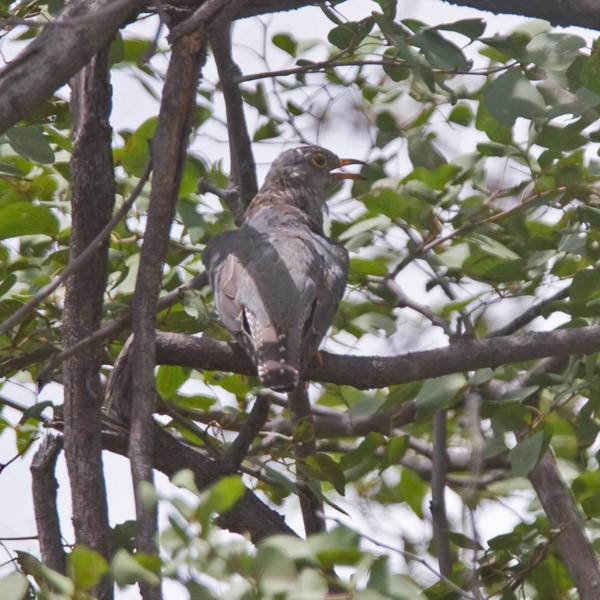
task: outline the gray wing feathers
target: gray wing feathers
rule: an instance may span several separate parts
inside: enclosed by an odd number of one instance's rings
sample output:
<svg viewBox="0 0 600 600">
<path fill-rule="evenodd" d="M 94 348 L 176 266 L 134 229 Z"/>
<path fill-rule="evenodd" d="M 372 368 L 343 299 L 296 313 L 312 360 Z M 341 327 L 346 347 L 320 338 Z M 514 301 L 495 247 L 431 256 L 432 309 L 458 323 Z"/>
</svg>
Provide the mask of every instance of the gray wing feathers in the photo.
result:
<svg viewBox="0 0 600 600">
<path fill-rule="evenodd" d="M 270 384 L 273 388 L 290 389 L 296 384 L 301 363 L 309 360 L 316 351 L 332 321 L 344 292 L 348 268 L 348 257 L 345 249 L 311 230 L 297 221 L 273 223 L 269 217 L 257 223 L 246 223 L 240 230 L 218 235 L 208 244 L 203 254 L 203 260 L 208 270 L 217 310 L 225 326 L 236 335 L 256 364 L 263 383 L 271 380 L 269 374 L 276 371 L 287 383 Z"/>
</svg>

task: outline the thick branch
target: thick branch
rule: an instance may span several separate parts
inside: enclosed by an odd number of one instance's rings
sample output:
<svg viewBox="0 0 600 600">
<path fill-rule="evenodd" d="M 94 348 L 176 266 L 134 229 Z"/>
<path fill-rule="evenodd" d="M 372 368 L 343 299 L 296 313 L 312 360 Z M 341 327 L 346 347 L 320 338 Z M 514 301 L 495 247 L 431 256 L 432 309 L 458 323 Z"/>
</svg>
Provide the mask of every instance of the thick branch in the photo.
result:
<svg viewBox="0 0 600 600">
<path fill-rule="evenodd" d="M 546 452 L 528 476 L 536 492 L 549 521 L 550 526 L 558 532 L 555 543 L 582 600 L 597 600 L 600 596 L 600 575 L 596 555 L 581 523 L 581 516 L 575 506 L 569 491 L 559 474 L 557 466 L 550 452 Z"/>
<path fill-rule="evenodd" d="M 138 551 L 156 553 L 157 511 L 144 506 L 140 490 L 141 483 L 153 481 L 153 415 L 155 390 L 154 374 L 155 360 L 154 335 L 157 302 L 160 290 L 164 263 L 168 247 L 170 229 L 183 168 L 184 156 L 189 135 L 200 67 L 205 57 L 205 45 L 202 31 L 179 39 L 173 44 L 172 55 L 167 73 L 153 146 L 153 182 L 145 234 L 133 302 L 133 396 L 129 451 L 136 504 L 136 540 Z M 141 584 L 144 600 L 161 597 L 160 589 Z"/>
<path fill-rule="evenodd" d="M 64 84 L 80 70 L 96 53 L 109 44 L 115 33 L 125 22 L 139 11 L 146 2 L 138 0 L 74 0 L 68 3 L 57 18 L 58 22 L 65 23 L 72 19 L 76 20 L 72 26 L 47 27 L 10 63 L 0 73 L 0 133 L 4 131 L 27 115 L 48 98 L 59 87 Z"/>
<path fill-rule="evenodd" d="M 58 456 L 62 448 L 62 438 L 48 434 L 34 455 L 30 468 L 32 476 L 32 491 L 34 508 L 42 561 L 50 568 L 61 573 L 66 574 L 66 556 L 61 541 L 61 536 L 57 505 L 57 495 L 58 485 L 55 475 L 55 467 Z"/>
<path fill-rule="evenodd" d="M 107 502 L 101 453 L 101 416 L 102 392 L 99 372 L 101 364 L 100 351 L 95 347 L 90 347 L 85 351 L 74 355 L 64 364 L 64 447 L 71 488 L 75 541 L 95 550 L 109 560 L 110 546 Z M 75 260 L 85 252 L 111 218 L 114 205 L 115 185 L 112 158 L 112 130 L 108 123 L 111 107 L 111 90 L 107 65 L 108 48 L 92 59 L 89 65 L 76 76 L 72 83 L 72 111 L 75 140 L 72 157 L 72 222 L 70 242 L 71 257 Z M 108 242 L 106 237 L 95 249 L 88 263 L 89 269 L 80 269 L 68 280 L 62 324 L 64 344 L 68 349 L 97 329 L 101 321 L 103 301 L 107 278 Z M 107 600 L 113 598 L 113 585 L 106 577 L 93 592 L 98 599 Z"/>
<path fill-rule="evenodd" d="M 547 357 L 586 354 L 600 351 L 600 326 L 592 326 L 545 332 L 536 332 L 498 338 L 475 340 L 459 340 L 447 347 L 390 357 L 358 356 L 344 356 L 321 352 L 319 361 L 314 360 L 303 374 L 306 380 L 328 382 L 353 386 L 362 389 L 377 388 L 486 367 L 494 368 L 503 364 L 510 364 Z M 255 372 L 250 362 L 239 347 L 207 338 L 198 338 L 182 334 L 158 332 L 157 337 L 157 356 L 159 364 L 175 364 L 199 369 L 230 371 L 249 375 Z"/>
<path fill-rule="evenodd" d="M 460 6 L 465 6 L 497 14 L 511 14 L 542 19 L 549 21 L 554 25 L 567 26 L 578 26 L 590 29 L 600 29 L 600 12 L 596 3 L 588 0 L 529 0 L 525 3 L 520 0 L 445 0 L 446 2 Z"/>
</svg>

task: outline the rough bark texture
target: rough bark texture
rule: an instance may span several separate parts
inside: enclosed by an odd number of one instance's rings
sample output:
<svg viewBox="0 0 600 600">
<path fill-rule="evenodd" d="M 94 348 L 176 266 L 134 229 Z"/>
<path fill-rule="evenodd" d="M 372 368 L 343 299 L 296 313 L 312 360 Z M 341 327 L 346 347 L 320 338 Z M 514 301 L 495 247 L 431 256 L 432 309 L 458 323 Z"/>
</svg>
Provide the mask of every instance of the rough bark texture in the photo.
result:
<svg viewBox="0 0 600 600">
<path fill-rule="evenodd" d="M 129 451 L 136 502 L 137 527 L 136 542 L 139 551 L 157 553 L 156 541 L 157 521 L 156 509 L 150 510 L 144 507 L 140 493 L 140 483 L 153 481 L 153 463 L 152 458 L 154 397 L 155 393 L 154 371 L 155 363 L 154 333 L 157 303 L 162 281 L 163 267 L 168 247 L 170 229 L 182 173 L 184 158 L 191 127 L 191 117 L 194 106 L 200 67 L 205 56 L 204 32 L 199 31 L 177 40 L 174 44 L 164 87 L 156 132 L 152 145 L 153 165 L 152 191 L 133 304 L 133 396 Z M 144 600 L 161 597 L 160 590 L 141 585 Z"/>
<path fill-rule="evenodd" d="M 519 15 L 547 20 L 554 25 L 565 26 L 575 25 L 589 29 L 600 29 L 600 12 L 596 0 L 529 0 L 525 3 L 521 0 L 445 0 L 447 3 L 474 8 L 478 10 L 499 14 L 510 14 Z"/>
<path fill-rule="evenodd" d="M 49 434 L 43 441 L 34 456 L 30 468 L 32 476 L 32 492 L 41 558 L 45 565 L 54 570 L 66 574 L 66 555 L 62 545 L 60 527 L 57 506 L 57 497 L 58 483 L 55 476 L 55 467 L 62 445 L 62 438 Z"/>
<path fill-rule="evenodd" d="M 552 356 L 569 356 L 600 351 L 600 326 L 592 326 L 485 339 L 458 341 L 442 348 L 388 357 L 366 356 L 344 356 L 323 352 L 319 352 L 319 360 L 313 360 L 302 376 L 307 380 L 349 385 L 362 389 L 377 388 L 486 367 L 492 367 Z M 157 359 L 159 364 L 173 364 L 201 369 L 230 371 L 245 374 L 255 374 L 250 361 L 238 346 L 206 338 L 198 338 L 183 334 L 159 332 L 157 336 Z"/>
<path fill-rule="evenodd" d="M 600 596 L 600 573 L 595 553 L 589 541 L 581 524 L 582 517 L 577 510 L 568 489 L 562 480 L 558 472 L 557 466 L 551 454 L 547 452 L 530 472 L 528 477 L 532 484 L 547 516 L 549 524 L 557 533 L 555 543 L 577 589 L 581 600 L 597 600 Z"/>
<path fill-rule="evenodd" d="M 99 372 L 101 364 L 99 349 L 92 347 L 71 357 L 64 365 L 64 446 L 72 493 L 73 519 L 76 542 L 95 550 L 108 559 L 110 548 L 107 503 L 101 454 L 101 416 L 102 392 Z M 70 247 L 72 258 L 81 253 L 95 237 L 112 215 L 115 190 L 112 159 L 112 131 L 108 121 L 111 108 L 111 92 L 107 67 L 107 52 L 103 51 L 79 74 L 73 84 L 73 114 L 75 141 L 72 158 L 72 223 Z M 97 329 L 100 325 L 107 274 L 108 246 L 107 240 L 90 261 L 88 268 L 79 271 L 68 281 L 62 325 L 64 345 L 70 347 Z M 112 585 L 106 579 L 95 592 L 100 599 L 112 599 Z"/>
</svg>

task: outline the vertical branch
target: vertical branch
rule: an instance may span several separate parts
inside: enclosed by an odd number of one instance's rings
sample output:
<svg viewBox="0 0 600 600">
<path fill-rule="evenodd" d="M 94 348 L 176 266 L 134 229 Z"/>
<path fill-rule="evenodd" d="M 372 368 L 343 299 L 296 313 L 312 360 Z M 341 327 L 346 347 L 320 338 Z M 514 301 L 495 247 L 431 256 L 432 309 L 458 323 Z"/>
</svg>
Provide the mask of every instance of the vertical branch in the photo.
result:
<svg viewBox="0 0 600 600">
<path fill-rule="evenodd" d="M 581 523 L 581 516 L 577 510 L 570 493 L 560 476 L 555 462 L 550 452 L 546 453 L 530 472 L 528 477 L 536 492 L 549 521 L 550 526 L 558 532 L 555 543 L 569 573 L 576 587 L 581 600 L 597 600 L 600 596 L 600 575 L 596 554 L 589 540 Z"/>
<path fill-rule="evenodd" d="M 452 555 L 448 535 L 448 524 L 445 500 L 445 493 L 447 466 L 447 455 L 446 451 L 447 439 L 446 429 L 447 425 L 447 412 L 443 410 L 437 410 L 433 417 L 433 432 L 434 440 L 433 447 L 431 483 L 432 493 L 431 507 L 434 544 L 437 551 L 439 568 L 442 575 L 449 576 L 452 572 Z"/>
<path fill-rule="evenodd" d="M 231 49 L 230 23 L 220 23 L 218 28 L 212 31 L 211 44 L 223 91 L 226 110 L 231 164 L 231 174 L 230 183 L 238 187 L 237 202 L 233 205 L 228 206 L 232 212 L 237 224 L 241 223 L 243 212 L 257 192 L 257 185 L 254 159 L 244 111 L 240 85 L 237 79 L 240 74 L 240 69 L 233 60 Z"/>
<path fill-rule="evenodd" d="M 144 506 L 140 489 L 142 482 L 153 482 L 153 409 L 155 393 L 154 369 L 155 365 L 155 345 L 154 340 L 156 309 L 162 278 L 163 267 L 168 247 L 170 229 L 182 173 L 186 146 L 189 136 L 199 74 L 205 56 L 204 31 L 198 30 L 176 40 L 172 46 L 172 55 L 166 77 L 155 136 L 152 144 L 153 162 L 152 188 L 146 228 L 133 301 L 133 356 L 132 360 L 133 388 L 129 450 L 137 516 L 136 544 L 139 552 L 156 553 L 157 509 Z M 141 589 L 144 600 L 161 598 L 161 590 L 144 584 Z"/>
<path fill-rule="evenodd" d="M 96 550 L 108 560 L 110 549 L 108 512 L 101 453 L 101 414 L 102 392 L 99 372 L 101 364 L 100 351 L 97 347 L 91 346 L 69 358 L 64 364 L 64 447 L 72 495 L 73 521 L 76 542 Z M 71 259 L 78 257 L 111 218 L 114 205 L 115 187 L 111 147 L 112 130 L 108 122 L 111 108 L 111 91 L 107 62 L 108 50 L 103 50 L 72 81 L 72 110 L 75 138 L 72 159 L 72 223 L 70 245 Z M 93 333 L 100 326 L 107 275 L 108 245 L 107 239 L 98 248 L 87 268 L 76 272 L 67 284 L 62 329 L 65 348 L 69 348 Z M 108 600 L 113 596 L 112 584 L 106 577 L 93 592 L 99 599 Z"/>
<path fill-rule="evenodd" d="M 299 491 L 299 497 L 306 535 L 325 531 L 324 507 L 322 499 L 312 488 L 320 484 L 304 474 L 302 464 L 303 460 L 315 454 L 316 448 L 314 422 L 307 391 L 306 384 L 301 382 L 296 389 L 288 394 L 288 400 L 296 460 L 296 467 Z"/>
<path fill-rule="evenodd" d="M 61 541 L 61 536 L 57 505 L 57 493 L 58 485 L 55 475 L 55 467 L 62 445 L 62 439 L 56 436 L 47 435 L 33 457 L 30 469 L 32 477 L 32 490 L 35 516 L 42 560 L 46 566 L 61 573 L 66 573 L 66 556 Z"/>
</svg>

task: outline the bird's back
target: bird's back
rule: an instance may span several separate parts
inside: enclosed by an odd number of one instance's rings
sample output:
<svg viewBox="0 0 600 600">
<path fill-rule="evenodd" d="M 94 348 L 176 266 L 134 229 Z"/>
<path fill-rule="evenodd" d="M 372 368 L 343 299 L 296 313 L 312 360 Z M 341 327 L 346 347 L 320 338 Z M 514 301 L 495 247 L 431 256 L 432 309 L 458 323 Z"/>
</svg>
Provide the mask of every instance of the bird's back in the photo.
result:
<svg viewBox="0 0 600 600">
<path fill-rule="evenodd" d="M 295 387 L 301 366 L 313 356 L 332 321 L 344 291 L 348 266 L 348 257 L 345 249 L 312 229 L 305 213 L 289 205 L 264 205 L 249 215 L 241 229 L 216 236 L 207 246 L 203 254 L 203 260 L 209 272 L 217 309 L 223 322 L 237 337 L 255 362 L 263 384 L 274 389 L 286 390 Z"/>
</svg>

